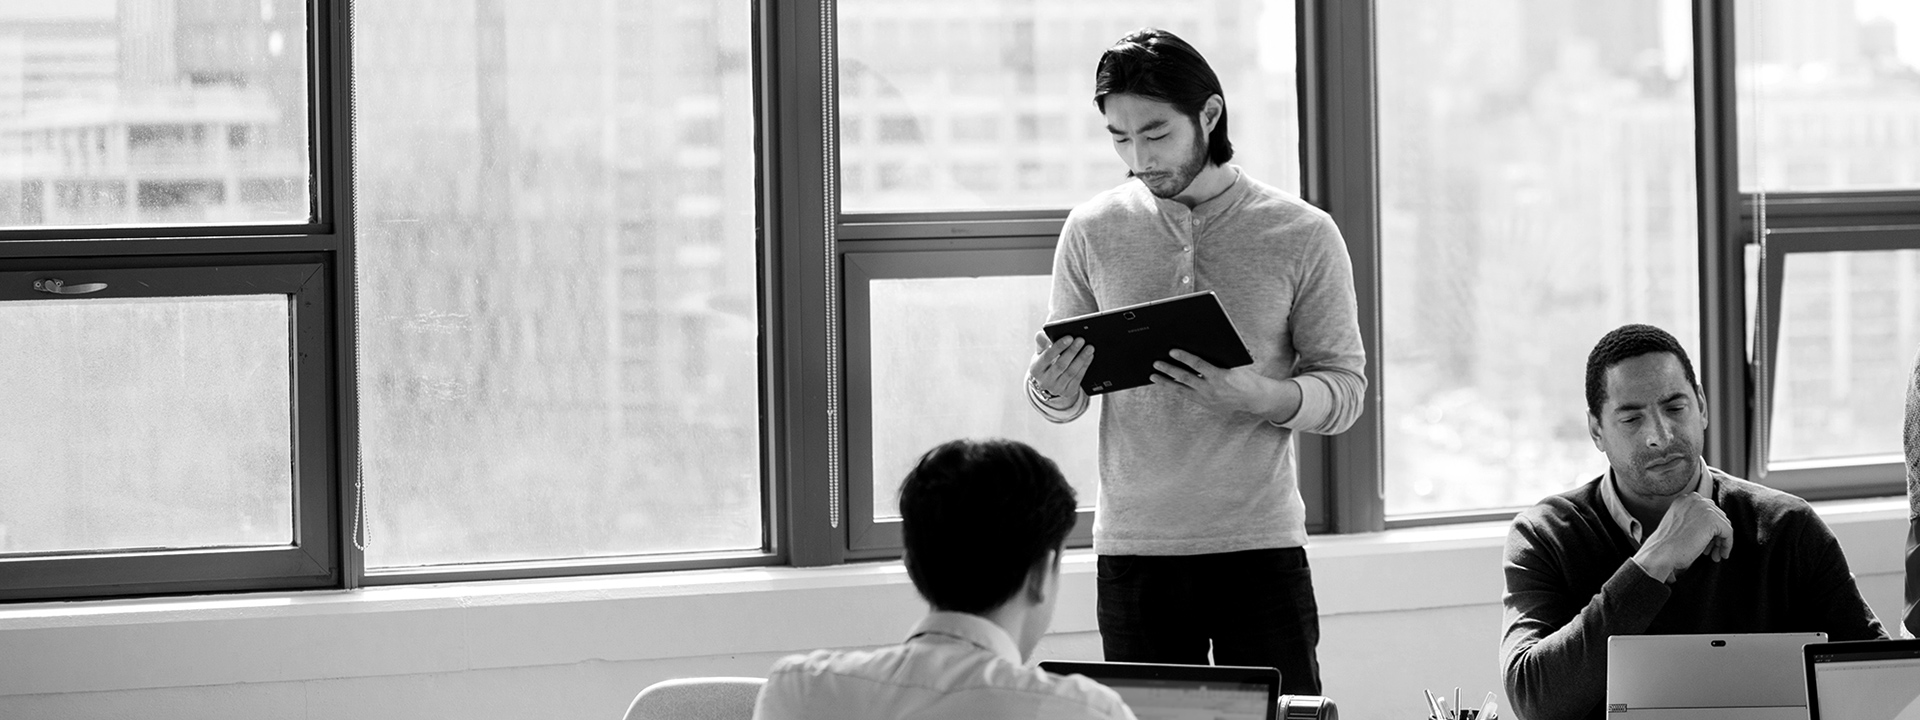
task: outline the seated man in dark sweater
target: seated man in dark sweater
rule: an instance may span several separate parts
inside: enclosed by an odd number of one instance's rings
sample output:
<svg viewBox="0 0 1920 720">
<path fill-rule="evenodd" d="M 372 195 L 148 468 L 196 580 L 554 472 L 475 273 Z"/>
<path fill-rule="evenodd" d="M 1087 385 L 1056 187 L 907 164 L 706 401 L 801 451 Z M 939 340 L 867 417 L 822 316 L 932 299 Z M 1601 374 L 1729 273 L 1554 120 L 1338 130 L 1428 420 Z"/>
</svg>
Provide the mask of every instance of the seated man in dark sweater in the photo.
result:
<svg viewBox="0 0 1920 720">
<path fill-rule="evenodd" d="M 1910 523 L 1906 545 L 1905 574 L 1905 607 L 1903 623 L 1907 637 L 1920 637 L 1920 358 L 1916 358 L 1915 365 L 1909 377 L 1904 425 L 1904 442 Z"/>
<path fill-rule="evenodd" d="M 1883 638 L 1882 627 L 1858 590 L 1836 538 L 1805 500 L 1730 476 L 1706 465 L 1699 454 L 1708 421 L 1703 395 L 1685 351 L 1669 333 L 1647 325 L 1627 325 L 1606 334 L 1590 353 L 1585 376 L 1589 435 L 1611 464 L 1607 473 L 1572 490 L 1547 498 L 1515 517 L 1505 548 L 1503 682 L 1511 704 L 1524 720 L 1603 719 L 1608 638 L 1617 634 L 1735 633 L 1823 631 L 1834 641 Z"/>
</svg>

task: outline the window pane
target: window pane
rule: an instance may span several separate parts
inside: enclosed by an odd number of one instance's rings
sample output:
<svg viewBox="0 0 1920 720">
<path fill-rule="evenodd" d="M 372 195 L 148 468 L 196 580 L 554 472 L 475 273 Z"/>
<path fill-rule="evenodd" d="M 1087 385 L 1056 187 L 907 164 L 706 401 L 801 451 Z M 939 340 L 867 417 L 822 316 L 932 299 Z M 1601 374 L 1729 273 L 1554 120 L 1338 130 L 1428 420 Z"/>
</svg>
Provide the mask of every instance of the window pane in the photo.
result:
<svg viewBox="0 0 1920 720">
<path fill-rule="evenodd" d="M 1103 51 L 1126 33 L 1148 25 L 1170 30 L 1195 46 L 1219 75 L 1225 91 L 1236 163 L 1267 184 L 1297 192 L 1299 185 L 1293 3 L 1246 0 L 1168 3 L 1163 0 L 1049 0 L 1045 2 L 954 3 L 943 0 L 843 0 L 837 4 L 841 133 L 842 207 L 847 211 L 993 209 L 1072 206 L 1126 180 L 1127 168 L 1114 152 L 1093 98 L 1093 70 Z"/>
<path fill-rule="evenodd" d="M 1797 191 L 1920 188 L 1920 4 L 1910 0 L 1741 0 L 1736 4 L 1737 100 L 1742 190 Z"/>
<path fill-rule="evenodd" d="M 898 519 L 898 488 L 921 454 L 939 444 L 958 438 L 1004 437 L 1028 443 L 1055 462 L 1076 491 L 1081 508 L 1091 509 L 1096 504 L 1098 401 L 1080 420 L 1059 425 L 1042 418 L 1027 401 L 1023 375 L 1035 349 L 1033 334 L 1046 320 L 1051 280 L 1049 275 L 963 278 L 885 279 L 870 282 L 874 519 Z"/>
<path fill-rule="evenodd" d="M 302 0 L 211 0 L 191 3 L 165 0 L 0 1 L 0 227 L 142 224 L 303 223 L 310 220 L 307 48 L 307 4 Z"/>
<path fill-rule="evenodd" d="M 762 547 L 753 90 L 748 3 L 554 1 L 538 3 L 384 0 L 355 3 L 362 446 L 373 530 L 367 562 L 379 567 Z"/>
<path fill-rule="evenodd" d="M 1795 253 L 1785 257 L 1774 401 L 1771 412 L 1770 458 L 1771 462 L 1900 455 L 1906 381 L 1920 343 L 1920 250 L 1876 252 Z"/>
<path fill-rule="evenodd" d="M 1586 436 L 1583 383 L 1586 354 L 1605 332 L 1630 321 L 1656 324 L 1677 336 L 1698 361 L 1697 258 L 1688 4 L 1683 0 L 1634 3 L 1381 0 L 1377 16 L 1382 211 L 1384 448 L 1389 515 L 1526 505 L 1604 471 L 1606 463 Z"/>
<path fill-rule="evenodd" d="M 293 524 L 290 424 L 291 378 L 288 299 L 281 295 L 237 297 L 19 301 L 0 303 L 0 383 L 8 397 L 0 406 L 0 537 L 0 554 L 292 544 Z"/>
</svg>

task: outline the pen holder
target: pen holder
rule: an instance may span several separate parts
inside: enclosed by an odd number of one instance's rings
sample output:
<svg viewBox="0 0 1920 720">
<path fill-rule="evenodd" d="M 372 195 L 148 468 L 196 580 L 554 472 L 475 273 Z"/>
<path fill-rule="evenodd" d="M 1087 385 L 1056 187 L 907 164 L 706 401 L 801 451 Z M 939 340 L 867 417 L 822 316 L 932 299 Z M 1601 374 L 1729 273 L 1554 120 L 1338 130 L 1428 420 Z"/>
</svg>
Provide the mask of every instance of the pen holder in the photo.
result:
<svg viewBox="0 0 1920 720">
<path fill-rule="evenodd" d="M 1463 703 L 1457 687 L 1449 697 L 1445 692 L 1437 695 L 1430 691 L 1423 691 L 1429 712 L 1428 720 L 1496 720 L 1499 715 L 1495 696 L 1491 691 L 1477 708 L 1457 707 Z"/>
</svg>

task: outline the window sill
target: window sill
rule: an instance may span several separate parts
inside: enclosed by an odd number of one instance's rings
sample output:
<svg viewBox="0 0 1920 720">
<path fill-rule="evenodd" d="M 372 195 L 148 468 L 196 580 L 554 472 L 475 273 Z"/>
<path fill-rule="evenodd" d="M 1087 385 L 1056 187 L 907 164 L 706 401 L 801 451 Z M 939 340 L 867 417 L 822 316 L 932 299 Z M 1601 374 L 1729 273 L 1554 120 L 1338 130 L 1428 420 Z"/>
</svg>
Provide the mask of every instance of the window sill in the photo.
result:
<svg viewBox="0 0 1920 720">
<path fill-rule="evenodd" d="M 440 673 L 605 661 L 661 660 L 888 644 L 925 612 L 898 561 L 820 568 L 753 568 L 619 576 L 370 588 L 346 591 L 0 605 L 0 696 Z M 1342 536 L 1315 536 L 1310 549 L 1322 616 L 1499 603 L 1505 521 Z M 1901 498 L 1817 503 L 1847 551 L 1854 572 L 1862 576 L 1902 573 L 1907 504 Z M 1073 551 L 1063 563 L 1062 595 L 1052 629 L 1057 634 L 1094 632 L 1095 559 L 1090 551 Z"/>
</svg>

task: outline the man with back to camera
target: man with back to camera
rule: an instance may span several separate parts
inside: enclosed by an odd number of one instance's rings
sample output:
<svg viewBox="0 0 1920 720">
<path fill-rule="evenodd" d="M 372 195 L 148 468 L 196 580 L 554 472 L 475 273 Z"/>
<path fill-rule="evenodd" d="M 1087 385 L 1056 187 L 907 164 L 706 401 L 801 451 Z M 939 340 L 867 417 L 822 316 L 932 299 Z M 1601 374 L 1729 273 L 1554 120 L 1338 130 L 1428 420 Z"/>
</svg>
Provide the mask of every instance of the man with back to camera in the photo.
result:
<svg viewBox="0 0 1920 720">
<path fill-rule="evenodd" d="M 871 651 L 821 651 L 784 658 L 775 664 L 756 704 L 756 720 L 850 720 L 911 717 L 921 720 L 1000 718 L 1133 720 L 1134 716 L 1114 691 L 1080 675 L 1060 676 L 1023 664 L 1050 624 L 1058 591 L 1061 551 L 1076 518 L 1076 496 L 1054 463 L 1024 443 L 1008 440 L 955 440 L 925 453 L 899 488 L 907 574 L 931 610 L 903 643 Z"/>
<path fill-rule="evenodd" d="M 1527 720 L 1603 718 L 1607 637 L 1626 634 L 1825 632 L 1831 641 L 1885 638 L 1882 627 L 1859 593 L 1837 540 L 1806 500 L 1725 474 L 1706 465 L 1699 453 L 1708 421 L 1704 397 L 1685 351 L 1669 333 L 1647 325 L 1625 325 L 1606 334 L 1591 351 L 1586 368 L 1587 423 L 1592 442 L 1609 458 L 1609 472 L 1575 489 L 1549 497 L 1515 517 L 1506 542 L 1503 657 L 1504 687 L 1513 706 Z"/>
<path fill-rule="evenodd" d="M 1055 249 L 1049 321 L 1200 291 L 1214 290 L 1248 346 L 1254 364 L 1223 370 L 1180 350 L 1155 366 L 1154 384 L 1107 395 L 1100 423 L 1100 489 L 1094 534 L 1098 563 L 1098 623 L 1108 661 L 1207 664 L 1267 666 L 1281 670 L 1283 693 L 1319 695 L 1317 610 L 1306 553 L 1305 512 L 1294 471 L 1293 432 L 1337 433 L 1349 428 L 1360 412 L 1365 383 L 1351 264 L 1340 234 L 1328 214 L 1229 165 L 1228 110 L 1219 79 L 1195 49 L 1169 32 L 1148 28 L 1129 34 L 1107 50 L 1097 64 L 1094 99 L 1132 179 L 1073 209 Z M 1027 377 L 1029 401 L 1054 423 L 1076 420 L 1090 404 L 1080 384 L 1096 349 L 1071 336 L 1051 343 L 1040 333 Z"/>
</svg>

